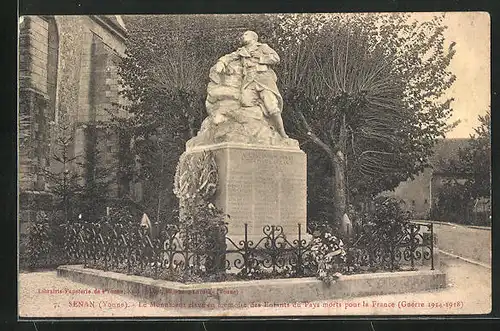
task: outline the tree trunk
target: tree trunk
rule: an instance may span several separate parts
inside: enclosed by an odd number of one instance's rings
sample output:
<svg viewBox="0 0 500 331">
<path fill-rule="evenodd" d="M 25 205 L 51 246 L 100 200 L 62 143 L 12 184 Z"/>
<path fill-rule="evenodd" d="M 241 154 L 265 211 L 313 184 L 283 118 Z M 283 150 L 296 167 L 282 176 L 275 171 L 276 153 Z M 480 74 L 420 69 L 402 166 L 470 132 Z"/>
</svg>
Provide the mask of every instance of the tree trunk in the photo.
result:
<svg viewBox="0 0 500 331">
<path fill-rule="evenodd" d="M 351 224 L 343 224 L 350 221 L 343 218 L 347 211 L 347 193 L 346 170 L 345 154 L 346 146 L 347 132 L 345 114 L 342 120 L 342 124 L 340 127 L 339 137 L 336 150 L 334 150 L 335 154 L 331 156 L 334 174 L 333 181 L 333 188 L 335 217 L 335 221 L 340 227 L 341 232 L 346 236 L 350 234 Z"/>
<path fill-rule="evenodd" d="M 341 151 L 338 151 L 336 155 L 333 157 L 332 162 L 334 172 L 332 181 L 334 210 L 335 210 L 335 217 L 334 222 L 340 226 L 342 221 L 343 216 L 346 211 L 347 197 L 346 192 L 345 169 L 343 159 L 343 155 Z"/>
</svg>

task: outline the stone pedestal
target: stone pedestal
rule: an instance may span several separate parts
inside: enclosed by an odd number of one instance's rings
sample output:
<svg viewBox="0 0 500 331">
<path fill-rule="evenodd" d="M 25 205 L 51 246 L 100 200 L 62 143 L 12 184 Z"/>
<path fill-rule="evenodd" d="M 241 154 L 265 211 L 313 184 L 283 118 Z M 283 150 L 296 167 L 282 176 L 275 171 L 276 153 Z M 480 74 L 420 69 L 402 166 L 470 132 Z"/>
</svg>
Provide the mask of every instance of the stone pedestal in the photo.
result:
<svg viewBox="0 0 500 331">
<path fill-rule="evenodd" d="M 186 153 L 195 153 L 208 150 L 215 152 L 219 175 L 219 180 L 216 196 L 216 205 L 230 216 L 228 223 L 228 236 L 236 243 L 245 237 L 245 222 L 247 226 L 247 238 L 256 244 L 260 239 L 266 237 L 262 229 L 267 225 L 281 226 L 288 241 L 293 244 L 293 240 L 298 238 L 298 224 L 301 224 L 301 238 L 307 239 L 306 227 L 307 207 L 307 185 L 306 154 L 297 147 L 288 148 L 229 143 L 190 148 Z"/>
</svg>

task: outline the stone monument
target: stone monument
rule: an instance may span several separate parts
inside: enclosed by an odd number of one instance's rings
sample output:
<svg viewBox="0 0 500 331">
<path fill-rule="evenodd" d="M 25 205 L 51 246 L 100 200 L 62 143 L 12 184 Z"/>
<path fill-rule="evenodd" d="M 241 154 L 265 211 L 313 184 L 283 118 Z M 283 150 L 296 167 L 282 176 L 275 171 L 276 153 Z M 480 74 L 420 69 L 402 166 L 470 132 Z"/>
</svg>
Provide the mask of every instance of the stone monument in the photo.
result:
<svg viewBox="0 0 500 331">
<path fill-rule="evenodd" d="M 248 239 L 256 240 L 264 236 L 262 229 L 264 225 L 278 225 L 283 227 L 283 232 L 291 242 L 298 236 L 298 224 L 302 224 L 302 237 L 306 237 L 306 155 L 300 149 L 297 141 L 288 137 L 285 131 L 281 115 L 283 108 L 283 100 L 277 87 L 277 77 L 271 66 L 279 63 L 280 59 L 277 53 L 266 44 L 258 42 L 258 35 L 252 31 L 246 31 L 242 37 L 243 46 L 232 53 L 222 56 L 210 70 L 206 102 L 208 116 L 203 122 L 197 136 L 186 142 L 186 150 L 181 158 L 209 151 L 215 155 L 218 177 L 214 200 L 216 205 L 229 215 L 228 236 L 236 241 L 244 238 L 244 223 L 248 224 Z"/>
</svg>

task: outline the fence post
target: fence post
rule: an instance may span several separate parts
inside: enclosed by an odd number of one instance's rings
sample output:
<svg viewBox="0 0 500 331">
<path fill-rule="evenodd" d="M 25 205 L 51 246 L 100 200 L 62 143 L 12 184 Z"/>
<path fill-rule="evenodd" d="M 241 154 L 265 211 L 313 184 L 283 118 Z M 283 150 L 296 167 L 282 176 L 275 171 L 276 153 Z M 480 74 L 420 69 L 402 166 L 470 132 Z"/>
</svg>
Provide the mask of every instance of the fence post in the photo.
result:
<svg viewBox="0 0 500 331">
<path fill-rule="evenodd" d="M 127 253 L 127 273 L 130 274 L 131 274 L 131 257 L 132 255 L 131 246 L 130 242 L 132 238 L 130 238 L 130 236 L 128 241 L 124 239 L 126 241 L 124 242 Z"/>
<path fill-rule="evenodd" d="M 158 279 L 158 256 L 159 256 L 158 252 L 158 248 L 156 238 L 155 239 L 151 238 L 150 240 L 152 248 L 152 255 L 153 271 L 154 279 Z"/>
<path fill-rule="evenodd" d="M 394 253 L 395 249 L 394 228 L 397 226 L 394 224 L 392 224 L 390 234 L 391 232 L 390 247 L 390 268 L 391 272 L 394 271 L 394 262 L 395 258 Z"/>
<path fill-rule="evenodd" d="M 226 225 L 222 225 L 222 227 L 217 227 L 216 230 L 215 253 L 214 260 L 215 271 L 217 274 L 221 274 L 225 273 L 226 250 L 227 249 L 226 244 L 224 226 Z"/>
<path fill-rule="evenodd" d="M 417 234 L 419 230 L 420 232 L 420 225 L 418 225 L 418 231 L 416 231 L 417 224 L 409 223 L 410 227 L 410 253 L 411 269 L 414 270 L 415 270 L 414 263 L 414 256 L 415 250 L 417 249 L 416 236 L 416 232 Z"/>
<path fill-rule="evenodd" d="M 271 234 L 272 232 L 271 241 L 271 245 L 272 251 L 271 249 L 272 255 L 271 257 L 272 263 L 273 272 L 271 273 L 276 274 L 277 253 L 277 249 L 275 233 L 275 225 L 272 225 L 271 228 Z"/>
<path fill-rule="evenodd" d="M 81 239 L 81 246 L 83 254 L 84 260 L 84 268 L 88 266 L 87 257 L 87 251 L 88 253 L 87 245 L 84 238 L 85 233 L 84 232 L 83 225 L 80 229 L 80 232 L 78 237 Z"/>
<path fill-rule="evenodd" d="M 431 240 L 430 240 L 431 262 L 431 270 L 434 270 L 434 238 L 433 223 L 430 223 Z"/>
<path fill-rule="evenodd" d="M 245 276 L 247 276 L 249 272 L 249 268 L 248 249 L 248 225 L 246 222 L 244 225 L 244 249 L 245 255 L 244 253 L 245 271 Z"/>
<path fill-rule="evenodd" d="M 184 254 L 184 262 L 185 260 L 184 267 L 184 275 L 187 276 L 189 267 L 189 241 L 190 239 L 186 231 L 185 236 L 185 242 L 182 243 L 183 247 Z"/>
<path fill-rule="evenodd" d="M 298 241 L 297 264 L 297 275 L 295 276 L 302 276 L 303 274 L 303 266 L 302 255 L 301 230 L 301 223 L 298 223 Z"/>
<path fill-rule="evenodd" d="M 106 241 L 105 236 L 102 236 L 101 234 L 101 242 L 104 247 L 104 256 L 103 254 L 104 262 L 104 271 L 108 271 L 108 257 L 110 257 L 109 248 L 109 244 L 106 243 Z"/>
</svg>

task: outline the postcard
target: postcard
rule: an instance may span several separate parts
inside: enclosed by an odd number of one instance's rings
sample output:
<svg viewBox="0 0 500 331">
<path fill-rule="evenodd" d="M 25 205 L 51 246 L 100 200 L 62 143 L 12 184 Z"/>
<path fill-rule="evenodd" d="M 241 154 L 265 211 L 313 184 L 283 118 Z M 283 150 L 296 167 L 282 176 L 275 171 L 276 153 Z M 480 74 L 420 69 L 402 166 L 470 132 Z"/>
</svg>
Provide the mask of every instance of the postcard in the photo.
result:
<svg viewBox="0 0 500 331">
<path fill-rule="evenodd" d="M 423 13 L 211 14 L 173 15 L 35 15 L 19 17 L 18 198 L 18 313 L 20 318 L 164 317 L 315 316 L 400 316 L 486 314 L 491 312 L 491 190 L 490 15 L 484 12 L 431 12 Z"/>
</svg>

